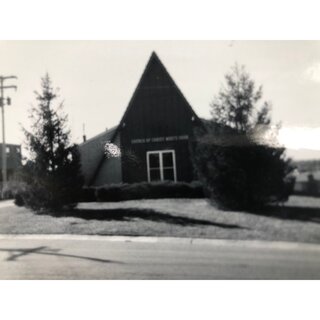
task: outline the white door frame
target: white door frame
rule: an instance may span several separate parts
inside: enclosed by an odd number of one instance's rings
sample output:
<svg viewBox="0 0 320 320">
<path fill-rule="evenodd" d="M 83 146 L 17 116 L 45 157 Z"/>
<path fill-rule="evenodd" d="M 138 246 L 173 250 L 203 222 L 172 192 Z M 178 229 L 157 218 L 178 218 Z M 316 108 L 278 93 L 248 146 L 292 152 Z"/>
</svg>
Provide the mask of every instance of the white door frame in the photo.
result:
<svg viewBox="0 0 320 320">
<path fill-rule="evenodd" d="M 177 182 L 176 163 L 175 150 L 171 149 L 167 149 L 169 150 L 161 150 L 147 151 L 146 155 L 147 165 L 148 182 L 151 182 L 150 175 L 150 171 L 149 154 L 159 154 L 159 161 L 160 177 L 160 181 L 164 181 L 163 174 L 163 153 L 172 153 L 173 163 L 174 181 L 175 182 Z"/>
</svg>

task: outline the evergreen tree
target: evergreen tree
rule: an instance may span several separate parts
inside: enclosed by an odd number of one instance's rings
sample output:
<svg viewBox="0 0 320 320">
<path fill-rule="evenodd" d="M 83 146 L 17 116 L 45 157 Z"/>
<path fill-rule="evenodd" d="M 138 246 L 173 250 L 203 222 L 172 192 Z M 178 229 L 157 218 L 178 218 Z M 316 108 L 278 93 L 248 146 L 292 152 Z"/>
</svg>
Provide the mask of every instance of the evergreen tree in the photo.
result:
<svg viewBox="0 0 320 320">
<path fill-rule="evenodd" d="M 38 105 L 30 110 L 30 115 L 32 126 L 30 131 L 23 129 L 26 137 L 26 145 L 30 156 L 23 169 L 22 175 L 27 187 L 21 196 L 25 205 L 37 211 L 46 210 L 60 210 L 66 207 L 73 207 L 76 203 L 83 186 L 83 178 L 81 174 L 80 159 L 80 155 L 77 145 L 70 143 L 70 132 L 67 126 L 67 117 L 63 112 L 63 102 L 56 106 L 55 102 L 58 97 L 57 90 L 53 89 L 48 73 L 41 81 L 41 93 L 35 92 L 36 98 Z"/>
<path fill-rule="evenodd" d="M 198 134 L 198 138 L 194 146 L 193 153 L 195 167 L 199 177 L 203 182 L 208 196 L 223 208 L 240 209 L 249 209 L 263 206 L 271 202 L 280 202 L 286 200 L 292 190 L 294 181 L 289 177 L 293 168 L 289 159 L 285 155 L 285 149 L 276 143 L 273 135 L 266 136 L 271 130 L 270 104 L 266 102 L 259 106 L 262 95 L 262 87 L 256 88 L 254 82 L 244 68 L 236 66 L 225 76 L 226 84 L 215 98 L 211 105 L 211 111 L 212 119 L 207 122 L 205 131 Z"/>
</svg>

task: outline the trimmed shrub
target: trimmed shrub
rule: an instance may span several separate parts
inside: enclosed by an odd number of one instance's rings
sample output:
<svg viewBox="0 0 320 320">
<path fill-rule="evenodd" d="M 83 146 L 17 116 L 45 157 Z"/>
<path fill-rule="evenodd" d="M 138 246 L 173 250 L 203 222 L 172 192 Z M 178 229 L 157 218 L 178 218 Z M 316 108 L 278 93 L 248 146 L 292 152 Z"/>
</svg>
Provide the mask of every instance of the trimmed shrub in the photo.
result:
<svg viewBox="0 0 320 320">
<path fill-rule="evenodd" d="M 81 192 L 81 194 L 79 200 L 82 202 L 95 202 L 96 200 L 96 188 L 90 187 L 84 187 Z"/>
<path fill-rule="evenodd" d="M 289 159 L 284 158 L 284 149 L 252 143 L 247 137 L 243 137 L 236 142 L 229 138 L 228 145 L 220 142 L 218 138 L 209 135 L 204 139 L 199 139 L 195 147 L 194 154 L 194 161 L 197 171 L 199 177 L 205 186 L 206 192 L 212 200 L 222 208 L 227 209 L 246 210 L 264 206 L 270 203 L 276 203 L 285 202 L 292 192 L 294 182 L 289 175 L 293 169 Z"/>
<path fill-rule="evenodd" d="M 115 186 L 111 185 L 111 186 L 102 187 L 97 189 L 96 191 L 96 195 L 97 201 L 104 202 L 104 201 L 108 202 L 112 201 L 116 202 L 124 200 L 122 195 L 123 193 L 123 186 Z"/>
<path fill-rule="evenodd" d="M 131 200 L 148 199 L 175 198 L 203 198 L 204 195 L 202 186 L 200 182 L 194 182 L 190 183 L 180 182 L 176 183 L 169 181 L 162 182 L 149 183 L 145 182 L 129 184 L 112 184 L 94 188 L 84 188 L 82 198 L 78 201 L 85 202 L 95 201 L 104 202 L 114 202 Z"/>
</svg>

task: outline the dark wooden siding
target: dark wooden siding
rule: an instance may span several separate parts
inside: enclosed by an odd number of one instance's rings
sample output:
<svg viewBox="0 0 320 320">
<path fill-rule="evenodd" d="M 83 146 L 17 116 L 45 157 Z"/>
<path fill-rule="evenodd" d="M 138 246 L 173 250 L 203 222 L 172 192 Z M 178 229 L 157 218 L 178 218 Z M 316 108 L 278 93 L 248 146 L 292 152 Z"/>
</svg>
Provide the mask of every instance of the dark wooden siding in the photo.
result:
<svg viewBox="0 0 320 320">
<path fill-rule="evenodd" d="M 147 168 L 146 157 L 147 151 L 166 150 L 174 150 L 176 159 L 177 179 L 179 181 L 191 181 L 195 178 L 193 172 L 193 168 L 190 159 L 189 147 L 187 141 L 180 141 L 182 142 L 170 143 L 148 143 L 134 146 L 129 149 L 129 153 L 125 156 L 122 157 L 122 171 L 123 181 L 128 183 L 139 182 L 148 180 L 147 172 Z"/>
</svg>

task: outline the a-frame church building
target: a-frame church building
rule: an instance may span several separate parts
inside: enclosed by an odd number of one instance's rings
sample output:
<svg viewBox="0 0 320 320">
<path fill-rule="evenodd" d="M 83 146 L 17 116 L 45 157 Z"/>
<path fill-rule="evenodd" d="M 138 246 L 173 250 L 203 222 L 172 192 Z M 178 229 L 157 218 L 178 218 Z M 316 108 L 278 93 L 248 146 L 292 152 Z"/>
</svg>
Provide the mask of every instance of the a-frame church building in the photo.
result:
<svg viewBox="0 0 320 320">
<path fill-rule="evenodd" d="M 147 64 L 136 89 L 119 124 L 115 127 L 83 142 L 80 146 L 82 169 L 85 179 L 86 185 L 97 186 L 113 183 L 130 183 L 146 181 L 162 181 L 167 180 L 188 182 L 196 179 L 190 157 L 190 144 L 196 126 L 201 126 L 201 122 L 184 96 L 177 86 L 154 51 Z"/>
</svg>

